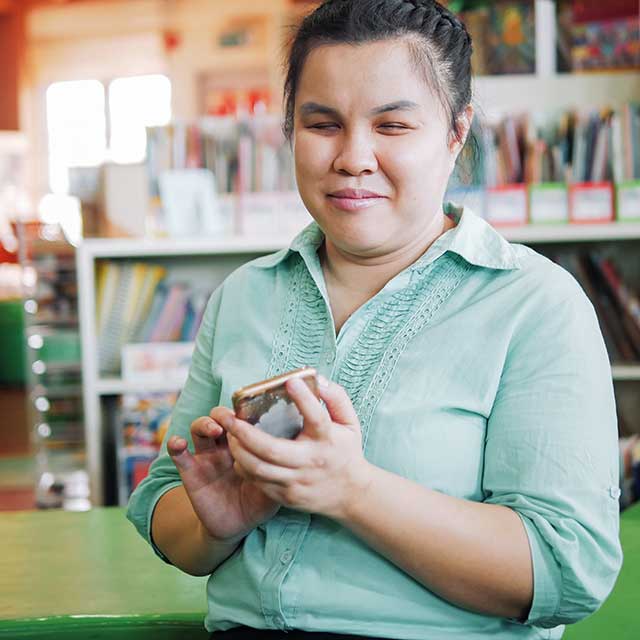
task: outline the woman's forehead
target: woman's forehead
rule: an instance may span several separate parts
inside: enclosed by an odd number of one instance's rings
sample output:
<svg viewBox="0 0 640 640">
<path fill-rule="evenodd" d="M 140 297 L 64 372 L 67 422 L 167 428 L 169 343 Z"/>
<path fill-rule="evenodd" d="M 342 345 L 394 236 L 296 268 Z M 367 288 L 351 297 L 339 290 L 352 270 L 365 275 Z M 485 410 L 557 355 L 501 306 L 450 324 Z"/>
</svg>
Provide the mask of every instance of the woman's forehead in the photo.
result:
<svg viewBox="0 0 640 640">
<path fill-rule="evenodd" d="M 311 51 L 305 62 L 300 78 L 296 98 L 296 109 L 310 102 L 340 110 L 358 104 L 359 109 L 368 112 L 395 102 L 412 103 L 423 109 L 437 108 L 437 98 L 427 84 L 424 74 L 417 68 L 415 60 L 411 57 L 408 44 L 400 39 L 352 45 L 344 44 L 323 45 Z"/>
</svg>

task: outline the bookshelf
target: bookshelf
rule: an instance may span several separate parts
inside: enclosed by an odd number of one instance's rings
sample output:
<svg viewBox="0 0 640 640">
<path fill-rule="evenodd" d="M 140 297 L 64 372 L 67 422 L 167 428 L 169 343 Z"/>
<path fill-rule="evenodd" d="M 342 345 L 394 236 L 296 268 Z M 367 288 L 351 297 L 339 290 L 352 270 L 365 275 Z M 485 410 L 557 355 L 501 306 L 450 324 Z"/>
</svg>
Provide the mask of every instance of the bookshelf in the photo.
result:
<svg viewBox="0 0 640 640">
<path fill-rule="evenodd" d="M 78 249 L 79 308 L 84 382 L 83 396 L 88 466 L 93 504 L 115 501 L 118 491 L 110 491 L 107 479 L 119 475 L 109 467 L 114 463 L 117 438 L 114 432 L 119 398 L 126 394 L 176 392 L 176 384 L 161 380 L 143 382 L 127 380 L 116 374 L 100 374 L 96 330 L 96 266 L 102 261 L 142 260 L 160 264 L 188 279 L 205 281 L 213 288 L 230 272 L 247 260 L 273 252 L 287 245 L 292 236 L 263 234 L 250 236 L 228 236 L 223 239 L 87 239 Z M 607 103 L 616 108 L 624 103 L 640 99 L 640 77 L 636 72 L 624 71 L 578 74 L 557 72 L 555 3 L 551 0 L 535 0 L 536 42 L 535 73 L 519 75 L 479 76 L 474 81 L 475 102 L 479 115 L 492 119 L 515 112 L 600 107 Z M 525 244 L 545 255 L 589 247 L 601 247 L 619 257 L 625 268 L 625 276 L 636 290 L 640 290 L 640 221 L 593 224 L 541 224 L 498 228 L 509 241 Z M 619 407 L 632 417 L 632 429 L 640 433 L 640 363 L 613 363 L 612 372 Z M 256 214 L 267 207 L 258 204 L 250 198 L 264 194 L 254 193 L 245 185 L 242 195 L 243 204 L 253 217 L 250 225 L 245 218 L 245 228 L 255 233 L 270 226 L 255 224 Z M 193 116 L 193 109 L 175 115 Z M 263 52 L 256 49 L 256 60 L 263 57 Z"/>
<path fill-rule="evenodd" d="M 292 237 L 268 238 L 231 236 L 225 239 L 170 240 L 100 239 L 84 240 L 77 251 L 83 374 L 83 397 L 88 470 L 93 504 L 102 504 L 118 495 L 108 488 L 109 481 L 105 476 L 111 464 L 106 461 L 115 455 L 114 441 L 118 397 L 128 393 L 176 392 L 179 385 L 161 379 L 145 382 L 124 380 L 121 376 L 99 374 L 97 336 L 95 331 L 96 313 L 96 265 L 102 260 L 152 260 L 167 265 L 169 269 L 182 270 L 182 276 L 202 278 L 205 273 L 211 287 L 215 287 L 228 273 L 250 259 L 276 251 L 288 245 Z M 499 230 L 508 240 L 529 245 L 543 254 L 552 247 L 574 248 L 582 243 L 626 244 L 628 250 L 637 256 L 640 242 L 640 223 L 613 223 L 594 225 L 533 225 L 525 227 L 505 227 Z M 619 386 L 624 394 L 621 404 L 634 412 L 634 401 L 640 381 L 640 364 L 613 364 L 612 373 L 617 391 Z M 640 265 L 635 266 L 640 277 Z"/>
<path fill-rule="evenodd" d="M 84 510 L 89 508 L 82 406 L 82 373 L 80 363 L 80 342 L 78 322 L 74 247 L 69 244 L 58 226 L 19 222 L 17 228 L 20 241 L 20 258 L 24 270 L 25 354 L 28 395 L 28 414 L 31 425 L 31 438 L 36 462 L 35 491 L 36 505 L 41 508 L 61 507 L 68 510 Z"/>
<path fill-rule="evenodd" d="M 98 505 L 114 501 L 117 494 L 117 487 L 110 487 L 110 466 L 113 462 L 116 437 L 114 429 L 118 397 L 129 393 L 147 393 L 176 391 L 176 384 L 162 380 L 143 382 L 125 380 L 121 377 L 100 375 L 99 370 L 96 324 L 96 266 L 103 260 L 149 260 L 162 265 L 185 280 L 204 281 L 213 290 L 228 274 L 243 263 L 260 256 L 274 252 L 287 245 L 293 236 L 287 238 L 230 236 L 223 239 L 160 239 L 156 240 L 124 239 L 86 239 L 77 249 L 76 257 L 78 280 L 80 329 L 82 348 L 83 392 L 87 466 L 90 482 L 92 503 Z"/>
</svg>

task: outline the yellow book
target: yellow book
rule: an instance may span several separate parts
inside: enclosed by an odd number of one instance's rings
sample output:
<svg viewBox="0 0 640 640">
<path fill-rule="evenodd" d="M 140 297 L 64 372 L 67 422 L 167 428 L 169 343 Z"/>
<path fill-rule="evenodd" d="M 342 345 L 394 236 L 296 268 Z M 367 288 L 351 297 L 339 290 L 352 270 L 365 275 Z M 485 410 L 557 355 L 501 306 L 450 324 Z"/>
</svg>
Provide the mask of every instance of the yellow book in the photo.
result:
<svg viewBox="0 0 640 640">
<path fill-rule="evenodd" d="M 147 265 L 145 276 L 137 300 L 136 312 L 132 320 L 131 329 L 128 336 L 128 342 L 134 342 L 139 341 L 139 337 L 142 329 L 148 317 L 151 307 L 158 285 L 166 275 L 166 268 L 156 265 Z"/>
</svg>

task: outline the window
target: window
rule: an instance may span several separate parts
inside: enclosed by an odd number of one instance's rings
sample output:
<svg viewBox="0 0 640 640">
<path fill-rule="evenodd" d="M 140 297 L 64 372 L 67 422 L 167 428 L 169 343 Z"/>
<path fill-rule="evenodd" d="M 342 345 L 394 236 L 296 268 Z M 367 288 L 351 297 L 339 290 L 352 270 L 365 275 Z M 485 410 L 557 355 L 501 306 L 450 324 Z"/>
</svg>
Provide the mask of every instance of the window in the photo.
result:
<svg viewBox="0 0 640 640">
<path fill-rule="evenodd" d="M 171 117 L 171 86 L 168 77 L 160 75 L 149 75 L 114 79 L 105 91 L 105 85 L 97 80 L 90 80 L 54 83 L 47 88 L 46 103 L 49 150 L 49 182 L 52 193 L 69 193 L 69 168 L 98 166 L 106 161 L 113 161 L 121 164 L 142 162 L 146 154 L 146 126 L 159 126 L 168 124 Z"/>
<path fill-rule="evenodd" d="M 111 127 L 110 146 L 110 160 L 119 163 L 134 163 L 143 161 L 146 155 L 146 126 L 162 126 L 169 123 L 171 116 L 171 86 L 167 77 L 159 75 L 145 76 L 115 79 L 109 86 L 109 114 Z"/>
<path fill-rule="evenodd" d="M 47 123 L 48 127 L 50 187 L 53 193 L 67 193 L 69 186 L 67 167 L 100 165 L 104 160 L 106 145 L 105 94 L 103 85 L 96 80 L 55 83 L 49 86 L 46 93 Z"/>
</svg>

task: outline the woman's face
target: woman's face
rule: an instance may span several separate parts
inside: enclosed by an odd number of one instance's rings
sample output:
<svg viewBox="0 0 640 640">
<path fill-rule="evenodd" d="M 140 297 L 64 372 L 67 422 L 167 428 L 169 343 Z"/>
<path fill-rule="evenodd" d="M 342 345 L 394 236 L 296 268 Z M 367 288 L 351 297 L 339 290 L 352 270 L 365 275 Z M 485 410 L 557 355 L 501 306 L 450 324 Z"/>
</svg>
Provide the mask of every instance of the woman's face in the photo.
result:
<svg viewBox="0 0 640 640">
<path fill-rule="evenodd" d="M 445 112 L 437 95 L 431 90 L 411 59 L 407 44 L 399 39 L 356 45 L 325 45 L 312 50 L 304 65 L 296 94 L 293 140 L 297 182 L 303 202 L 329 239 L 341 250 L 362 257 L 382 256 L 399 250 L 425 237 L 442 223 L 442 199 L 460 146 L 450 134 Z"/>
</svg>

